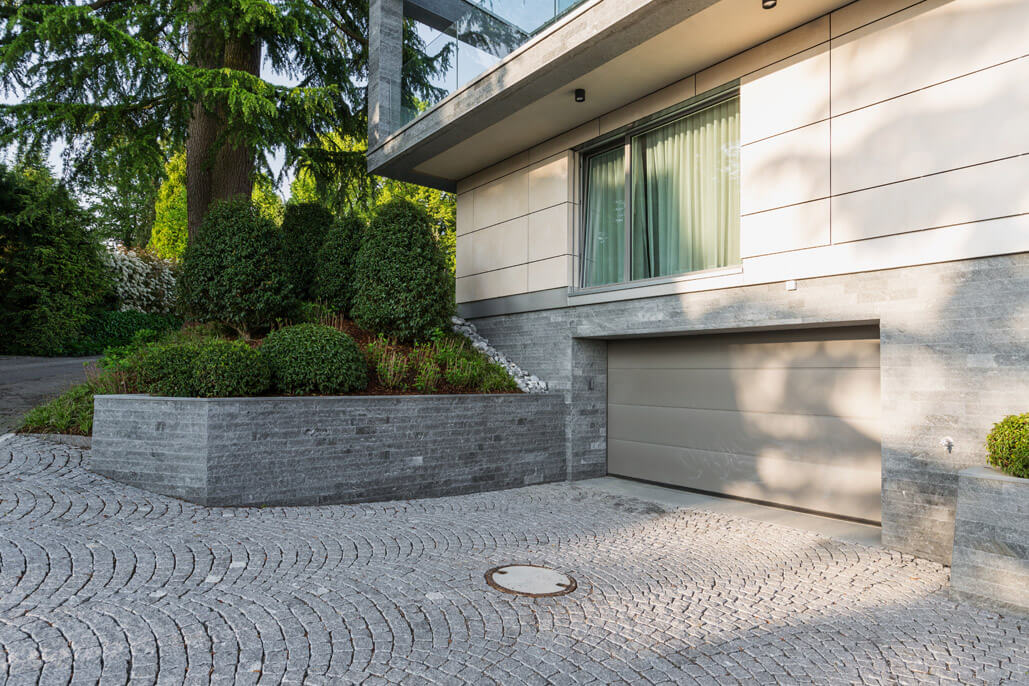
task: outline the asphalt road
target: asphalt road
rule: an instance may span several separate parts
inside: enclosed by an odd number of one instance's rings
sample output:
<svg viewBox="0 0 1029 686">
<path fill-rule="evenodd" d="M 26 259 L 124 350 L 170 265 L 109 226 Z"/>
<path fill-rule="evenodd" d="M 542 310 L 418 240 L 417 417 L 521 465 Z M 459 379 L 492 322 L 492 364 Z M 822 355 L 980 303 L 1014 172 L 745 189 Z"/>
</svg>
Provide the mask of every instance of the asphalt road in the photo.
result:
<svg viewBox="0 0 1029 686">
<path fill-rule="evenodd" d="M 57 358 L 10 356 L 0 356 L 0 433 L 9 431 L 17 426 L 22 415 L 37 404 L 56 396 L 70 387 L 86 380 L 84 363 L 95 361 L 98 357 Z"/>
</svg>

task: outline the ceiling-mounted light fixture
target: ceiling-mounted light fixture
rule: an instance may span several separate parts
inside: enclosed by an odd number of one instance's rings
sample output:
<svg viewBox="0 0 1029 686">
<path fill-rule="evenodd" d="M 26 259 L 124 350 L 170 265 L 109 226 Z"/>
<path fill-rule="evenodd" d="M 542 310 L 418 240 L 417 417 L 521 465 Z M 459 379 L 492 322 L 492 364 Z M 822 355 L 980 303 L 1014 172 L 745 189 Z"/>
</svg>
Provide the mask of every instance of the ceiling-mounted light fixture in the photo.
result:
<svg viewBox="0 0 1029 686">
<path fill-rule="evenodd" d="M 584 102 L 586 98 L 586 93 L 585 89 L 581 88 L 577 88 L 574 92 L 574 96 L 575 102 Z"/>
<path fill-rule="evenodd" d="M 777 0 L 762 0 L 762 9 L 769 10 L 775 8 L 777 4 Z"/>
</svg>

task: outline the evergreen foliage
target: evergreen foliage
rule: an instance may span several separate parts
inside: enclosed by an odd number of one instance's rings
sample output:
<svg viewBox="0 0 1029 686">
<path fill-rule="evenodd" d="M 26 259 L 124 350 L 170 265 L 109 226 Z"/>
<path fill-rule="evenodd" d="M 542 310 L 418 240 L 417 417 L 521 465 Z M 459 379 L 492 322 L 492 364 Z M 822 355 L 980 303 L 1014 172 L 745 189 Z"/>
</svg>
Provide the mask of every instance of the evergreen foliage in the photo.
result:
<svg viewBox="0 0 1029 686">
<path fill-rule="evenodd" d="M 103 248 L 90 228 L 88 218 L 64 187 L 56 183 L 45 169 L 8 170 L 0 165 L 0 352 L 11 354 L 55 355 L 67 352 L 79 336 L 92 308 L 100 304 L 110 292 L 111 281 L 102 257 Z"/>
<path fill-rule="evenodd" d="M 335 222 L 325 239 L 317 255 L 313 294 L 318 300 L 337 312 L 348 314 L 353 304 L 354 288 L 354 261 L 366 228 L 364 222 L 356 216 L 348 215 Z"/>
<path fill-rule="evenodd" d="M 1011 476 L 1029 479 L 1029 413 L 1019 415 L 1013 415 L 1006 417 L 995 425 L 989 434 L 987 442 L 989 464 Z"/>
<path fill-rule="evenodd" d="M 271 369 L 275 386 L 282 392 L 295 395 L 310 394 L 336 394 L 362 390 L 367 386 L 367 363 L 363 354 L 352 338 L 345 333 L 328 326 L 315 324 L 300 324 L 273 332 L 266 337 L 260 348 L 260 353 Z"/>
<path fill-rule="evenodd" d="M 426 340 L 434 330 L 447 327 L 453 310 L 453 279 L 448 269 L 445 256 L 431 227 L 431 220 L 422 208 L 406 200 L 394 200 L 377 208 L 355 259 L 355 295 L 351 314 L 356 323 L 369 331 L 394 336 L 405 342 Z"/>
<path fill-rule="evenodd" d="M 188 244 L 183 256 L 177 285 L 178 301 L 186 317 L 202 322 L 219 322 L 234 329 L 241 335 L 248 338 L 259 329 L 269 326 L 276 318 L 286 316 L 293 308 L 296 301 L 294 288 L 283 264 L 281 233 L 274 223 L 260 215 L 254 203 L 239 198 L 218 203 L 212 207 L 199 230 L 198 240 Z"/>
<path fill-rule="evenodd" d="M 302 298 L 310 298 L 314 289 L 313 284 L 318 264 L 319 252 L 333 223 L 333 215 L 319 203 L 290 203 L 285 209 L 282 225 L 285 264 L 288 272 L 293 281 L 296 292 Z"/>
</svg>

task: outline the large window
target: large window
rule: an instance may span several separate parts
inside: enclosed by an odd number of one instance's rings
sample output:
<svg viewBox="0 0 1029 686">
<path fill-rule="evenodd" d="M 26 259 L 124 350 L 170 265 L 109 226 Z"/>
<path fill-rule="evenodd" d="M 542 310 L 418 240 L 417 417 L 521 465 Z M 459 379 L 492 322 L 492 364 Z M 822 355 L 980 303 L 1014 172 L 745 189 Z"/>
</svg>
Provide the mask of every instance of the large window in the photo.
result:
<svg viewBox="0 0 1029 686">
<path fill-rule="evenodd" d="M 739 260 L 739 97 L 731 97 L 659 126 L 630 132 L 613 147 L 589 155 L 585 161 L 585 194 L 581 284 L 588 287 L 661 277 L 737 264 Z"/>
</svg>

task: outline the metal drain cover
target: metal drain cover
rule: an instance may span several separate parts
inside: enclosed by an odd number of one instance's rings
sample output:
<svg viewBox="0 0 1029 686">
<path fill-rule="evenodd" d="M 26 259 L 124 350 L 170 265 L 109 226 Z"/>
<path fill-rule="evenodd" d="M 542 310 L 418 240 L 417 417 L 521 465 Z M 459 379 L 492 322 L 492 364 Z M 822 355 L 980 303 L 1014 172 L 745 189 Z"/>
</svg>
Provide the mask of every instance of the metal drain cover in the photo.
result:
<svg viewBox="0 0 1029 686">
<path fill-rule="evenodd" d="M 565 595 L 575 590 L 577 586 L 575 579 L 555 570 L 534 565 L 507 565 L 490 569 L 485 576 L 487 583 L 495 589 L 512 594 L 538 598 Z"/>
</svg>

